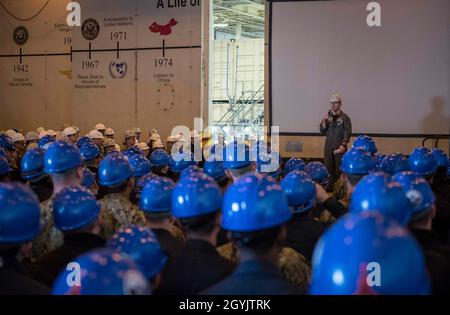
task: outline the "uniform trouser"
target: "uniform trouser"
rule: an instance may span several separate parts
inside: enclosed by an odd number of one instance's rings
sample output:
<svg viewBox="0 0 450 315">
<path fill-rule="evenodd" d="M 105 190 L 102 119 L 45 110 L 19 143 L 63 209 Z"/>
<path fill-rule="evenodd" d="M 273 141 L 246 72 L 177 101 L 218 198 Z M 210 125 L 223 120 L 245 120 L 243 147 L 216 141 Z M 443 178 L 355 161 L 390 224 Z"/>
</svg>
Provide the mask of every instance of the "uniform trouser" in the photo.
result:
<svg viewBox="0 0 450 315">
<path fill-rule="evenodd" d="M 329 182 L 327 188 L 328 190 L 332 190 L 336 181 L 337 181 L 341 174 L 340 167 L 341 161 L 343 154 L 336 154 L 331 150 L 326 150 L 324 156 L 324 163 L 330 174 Z"/>
</svg>

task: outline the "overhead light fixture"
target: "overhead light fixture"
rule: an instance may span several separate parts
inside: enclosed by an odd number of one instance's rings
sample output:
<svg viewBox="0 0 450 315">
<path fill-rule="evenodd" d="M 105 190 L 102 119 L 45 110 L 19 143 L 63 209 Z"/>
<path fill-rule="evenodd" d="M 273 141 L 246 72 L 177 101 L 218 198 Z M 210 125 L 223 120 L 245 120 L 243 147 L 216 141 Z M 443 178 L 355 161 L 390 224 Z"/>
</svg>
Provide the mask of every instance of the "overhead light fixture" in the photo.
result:
<svg viewBox="0 0 450 315">
<path fill-rule="evenodd" d="M 227 27 L 230 25 L 225 23 L 220 23 L 218 24 L 213 24 L 214 29 L 215 28 L 220 28 Z"/>
</svg>

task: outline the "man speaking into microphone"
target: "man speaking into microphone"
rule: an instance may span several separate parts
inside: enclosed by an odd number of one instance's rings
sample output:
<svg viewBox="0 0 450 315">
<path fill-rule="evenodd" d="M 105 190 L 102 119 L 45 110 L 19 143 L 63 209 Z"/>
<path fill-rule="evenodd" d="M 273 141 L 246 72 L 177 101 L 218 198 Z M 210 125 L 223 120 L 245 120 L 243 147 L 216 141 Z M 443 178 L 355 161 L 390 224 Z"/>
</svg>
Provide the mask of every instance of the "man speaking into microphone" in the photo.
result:
<svg viewBox="0 0 450 315">
<path fill-rule="evenodd" d="M 320 132 L 326 136 L 324 151 L 324 162 L 330 174 L 329 186 L 327 190 L 332 190 L 335 182 L 340 177 L 340 165 L 342 156 L 346 152 L 348 143 L 349 143 L 352 132 L 352 127 L 350 117 L 341 110 L 342 104 L 342 97 L 338 94 L 332 94 L 330 102 L 330 109 L 323 119 L 320 125 Z"/>
</svg>

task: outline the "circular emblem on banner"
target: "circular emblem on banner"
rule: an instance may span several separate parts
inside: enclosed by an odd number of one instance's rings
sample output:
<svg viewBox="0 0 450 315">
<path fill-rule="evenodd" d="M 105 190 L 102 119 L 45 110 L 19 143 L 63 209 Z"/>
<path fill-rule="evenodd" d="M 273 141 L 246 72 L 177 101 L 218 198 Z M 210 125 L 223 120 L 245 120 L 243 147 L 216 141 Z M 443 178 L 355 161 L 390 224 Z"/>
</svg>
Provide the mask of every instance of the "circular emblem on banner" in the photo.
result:
<svg viewBox="0 0 450 315">
<path fill-rule="evenodd" d="M 172 85 L 168 84 L 169 83 L 164 83 L 159 86 L 157 90 L 157 105 L 159 109 L 165 112 L 172 110 L 175 104 L 175 91 Z"/>
<path fill-rule="evenodd" d="M 29 36 L 28 31 L 25 27 L 21 26 L 19 26 L 14 30 L 13 37 L 14 40 L 17 45 L 24 45 L 28 40 Z"/>
<path fill-rule="evenodd" d="M 83 37 L 87 40 L 92 40 L 96 39 L 100 32 L 100 25 L 95 19 L 89 18 L 84 21 L 82 25 L 81 30 Z"/>
<path fill-rule="evenodd" d="M 109 68 L 110 74 L 112 78 L 124 78 L 127 73 L 128 67 L 127 69 L 127 64 L 125 61 L 122 61 L 118 62 L 112 62 L 110 63 Z"/>
</svg>

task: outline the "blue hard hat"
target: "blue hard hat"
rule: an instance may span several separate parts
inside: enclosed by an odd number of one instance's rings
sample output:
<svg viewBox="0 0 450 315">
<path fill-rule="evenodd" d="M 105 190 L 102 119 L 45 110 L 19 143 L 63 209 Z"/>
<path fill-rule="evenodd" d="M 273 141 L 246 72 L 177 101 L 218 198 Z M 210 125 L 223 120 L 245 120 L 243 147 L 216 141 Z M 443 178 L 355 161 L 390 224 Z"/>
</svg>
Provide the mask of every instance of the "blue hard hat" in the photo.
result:
<svg viewBox="0 0 450 315">
<path fill-rule="evenodd" d="M 6 149 L 11 150 L 15 150 L 15 148 L 11 139 L 11 138 L 6 135 L 2 134 L 0 136 L 0 147 Z"/>
<path fill-rule="evenodd" d="M 89 143 L 93 143 L 92 139 L 91 138 L 87 136 L 84 136 L 78 139 L 76 145 L 77 143 L 78 148 L 80 148 L 85 144 Z"/>
<path fill-rule="evenodd" d="M 40 149 L 37 148 L 26 151 L 21 160 L 21 177 L 27 180 L 32 180 L 38 178 L 44 174 L 44 156 L 45 152 Z"/>
<path fill-rule="evenodd" d="M 292 212 L 289 208 L 287 196 L 283 191 L 280 185 L 275 182 L 272 177 L 263 176 L 256 173 L 251 173 L 243 176 L 230 186 L 225 194 L 222 210 L 222 227 L 227 230 L 239 232 L 251 232 L 270 228 L 278 226 L 292 218 Z"/>
<path fill-rule="evenodd" d="M 177 173 L 181 173 L 183 170 L 192 165 L 197 165 L 197 163 L 194 159 L 194 157 L 191 152 L 187 151 L 185 152 L 172 155 L 172 159 L 170 163 L 170 168 L 173 172 Z"/>
<path fill-rule="evenodd" d="M 245 167 L 251 164 L 250 155 L 250 151 L 248 146 L 242 143 L 240 144 L 235 141 L 230 143 L 224 148 L 224 152 L 223 165 L 225 169 L 237 169 Z"/>
<path fill-rule="evenodd" d="M 0 160 L 0 175 L 3 175 L 8 173 L 12 171 L 12 170 L 9 165 L 8 160 L 5 158 L 1 157 Z"/>
<path fill-rule="evenodd" d="M 92 172 L 89 168 L 85 168 L 83 171 L 83 179 L 81 183 L 81 185 L 87 188 L 90 188 L 94 183 L 96 179 L 96 174 Z"/>
<path fill-rule="evenodd" d="M 314 206 L 316 199 L 316 189 L 315 184 L 309 175 L 304 171 L 300 171 L 296 170 L 291 172 L 283 178 L 281 182 L 281 186 L 287 197 L 289 206 L 293 209 L 294 212 L 299 213 L 304 212 L 310 210 Z"/>
<path fill-rule="evenodd" d="M 46 135 L 39 140 L 38 145 L 39 148 L 45 150 L 48 148 L 49 144 L 55 142 L 55 138 L 53 136 L 47 135 Z"/>
<path fill-rule="evenodd" d="M 381 171 L 381 165 L 383 161 L 386 156 L 385 154 L 377 154 L 376 157 L 374 164 L 375 162 L 375 171 Z"/>
<path fill-rule="evenodd" d="M 55 226 L 58 229 L 64 232 L 76 230 L 87 226 L 93 223 L 100 213 L 100 206 L 97 202 L 96 197 L 86 188 L 82 186 L 74 186 L 65 188 L 56 195 L 53 202 L 53 215 Z"/>
<path fill-rule="evenodd" d="M 357 213 L 364 211 L 378 211 L 384 215 L 387 218 L 395 220 L 404 226 L 409 220 L 412 206 L 406 196 L 400 184 L 392 180 L 386 173 L 380 172 L 374 172 L 361 179 L 355 187 L 351 195 L 350 208 L 350 212 Z"/>
<path fill-rule="evenodd" d="M 366 135 L 359 135 L 354 141 L 352 147 L 354 148 L 359 147 L 368 152 L 372 155 L 374 155 L 377 151 L 376 145 L 373 139 L 370 137 Z"/>
<path fill-rule="evenodd" d="M 17 244 L 32 240 L 40 231 L 40 208 L 39 201 L 35 194 L 25 185 L 17 183 L 0 183 L 0 243 L 4 243 Z"/>
<path fill-rule="evenodd" d="M 281 162 L 281 158 L 279 153 L 275 151 L 273 151 L 269 153 L 260 153 L 257 157 L 257 159 L 256 168 L 259 173 L 267 174 L 273 176 L 277 176 L 281 175 L 281 167 L 280 169 Z"/>
<path fill-rule="evenodd" d="M 169 155 L 167 154 L 165 150 L 161 149 L 157 149 L 153 151 L 150 156 L 150 161 L 153 166 L 157 166 L 158 167 L 162 166 L 166 166 L 170 164 L 171 159 Z"/>
<path fill-rule="evenodd" d="M 146 184 L 152 179 L 155 178 L 159 177 L 153 173 L 150 172 L 140 177 L 136 178 L 137 179 L 136 181 L 132 192 L 134 199 L 137 203 L 139 201 L 141 197 L 141 193 Z"/>
<path fill-rule="evenodd" d="M 284 167 L 284 174 L 287 174 L 291 172 L 291 171 L 298 170 L 303 171 L 305 168 L 305 163 L 302 159 L 295 157 L 291 157 L 286 163 Z"/>
<path fill-rule="evenodd" d="M 128 256 L 113 250 L 106 248 L 93 250 L 77 258 L 73 261 L 74 269 L 77 265 L 80 270 L 80 285 L 72 284 L 68 280 L 73 278 L 73 269 L 67 268 L 59 274 L 53 286 L 52 295 L 143 295 L 150 294 L 150 289 L 147 280 L 135 262 Z"/>
<path fill-rule="evenodd" d="M 113 186 L 120 185 L 133 176 L 133 173 L 128 160 L 122 153 L 116 153 L 107 155 L 101 162 L 99 168 L 99 181 L 100 185 L 105 186 Z"/>
<path fill-rule="evenodd" d="M 189 176 L 194 173 L 203 173 L 203 170 L 197 165 L 189 165 L 189 166 L 182 170 L 180 174 L 180 178 L 183 178 Z"/>
<path fill-rule="evenodd" d="M 392 180 L 397 182 L 401 184 L 403 186 L 408 185 L 413 181 L 419 178 L 423 178 L 422 176 L 417 173 L 413 171 L 403 171 L 395 174 L 391 177 Z"/>
<path fill-rule="evenodd" d="M 434 194 L 429 183 L 422 177 L 416 173 L 409 171 L 407 172 L 401 172 L 394 175 L 392 179 L 397 182 L 401 185 L 405 193 L 405 195 L 409 200 L 412 205 L 412 215 L 416 214 L 421 212 L 430 210 L 436 199 Z"/>
<path fill-rule="evenodd" d="M 101 153 L 100 149 L 99 148 L 95 143 L 91 142 L 86 142 L 88 143 L 83 144 L 80 149 L 80 154 L 81 154 L 84 161 L 89 161 L 94 159 L 100 157 Z"/>
<path fill-rule="evenodd" d="M 154 177 L 146 183 L 142 190 L 140 198 L 140 209 L 145 212 L 169 212 L 171 209 L 171 200 L 172 192 L 175 187 L 175 183 L 171 179 L 164 177 Z"/>
<path fill-rule="evenodd" d="M 438 148 L 434 148 L 431 152 L 435 159 L 437 163 L 437 167 L 448 167 L 449 165 L 449 159 L 447 155 L 443 150 Z"/>
<path fill-rule="evenodd" d="M 138 154 L 134 154 L 134 155 L 129 157 L 129 162 L 132 170 L 135 177 L 141 177 L 151 172 L 151 164 L 149 160 L 142 155 Z"/>
<path fill-rule="evenodd" d="M 149 173 L 137 179 L 135 186 L 135 190 L 137 188 L 140 190 L 142 190 L 147 183 L 154 178 L 158 178 L 158 176 L 153 173 Z"/>
<path fill-rule="evenodd" d="M 179 181 L 173 190 L 171 199 L 172 215 L 178 218 L 186 218 L 200 216 L 220 210 L 222 203 L 222 194 L 220 189 L 214 179 L 205 174 L 196 173 L 184 178 Z"/>
<path fill-rule="evenodd" d="M 49 146 L 46 151 L 44 157 L 44 169 L 45 173 L 50 174 L 54 174 L 63 173 L 70 170 L 74 169 L 82 165 L 82 159 L 79 149 L 63 141 L 56 141 Z"/>
<path fill-rule="evenodd" d="M 135 155 L 144 155 L 142 151 L 137 147 L 136 146 L 132 146 L 122 152 L 123 154 L 129 158 L 130 158 Z"/>
<path fill-rule="evenodd" d="M 112 249 L 127 255 L 129 257 L 138 265 L 146 278 L 150 280 L 160 273 L 168 258 L 167 254 L 162 250 L 156 237 L 150 229 L 145 227 L 129 226 L 130 227 L 120 228 L 117 232 L 108 242 L 107 246 Z"/>
<path fill-rule="evenodd" d="M 318 161 L 314 161 L 309 163 L 305 166 L 305 171 L 306 171 L 313 181 L 325 187 L 328 183 L 329 173 L 327 169 L 324 164 Z"/>
<path fill-rule="evenodd" d="M 427 176 L 432 175 L 435 171 L 437 167 L 437 162 L 430 150 L 424 147 L 419 147 L 414 149 L 410 155 L 408 159 L 409 166 L 410 170 L 416 172 L 422 176 Z"/>
<path fill-rule="evenodd" d="M 403 228 L 376 212 L 366 212 L 359 214 L 347 214 L 331 226 L 319 240 L 314 251 L 312 261 L 312 276 L 310 293 L 316 295 L 367 295 L 371 294 L 396 295 L 430 294 L 430 284 L 422 250 L 416 240 Z"/>
<path fill-rule="evenodd" d="M 101 153 L 100 150 L 97 145 L 92 142 L 88 142 L 84 144 L 83 144 L 80 149 L 80 153 L 84 161 L 89 161 L 99 157 Z"/>
<path fill-rule="evenodd" d="M 380 166 L 380 170 L 389 174 L 392 175 L 399 172 L 408 171 L 409 169 L 408 159 L 403 154 L 399 153 L 394 153 L 386 156 L 382 162 Z"/>
<path fill-rule="evenodd" d="M 368 174 L 373 171 L 375 166 L 372 156 L 366 151 L 359 147 L 354 147 L 346 152 L 342 157 L 341 164 L 340 168 L 343 173 L 353 175 L 364 175 Z"/>
<path fill-rule="evenodd" d="M 223 166 L 223 161 L 219 161 L 212 159 L 208 159 L 204 164 L 203 168 L 205 173 L 210 176 L 216 180 L 219 180 L 225 178 L 226 174 L 225 173 L 225 169 Z"/>
</svg>

